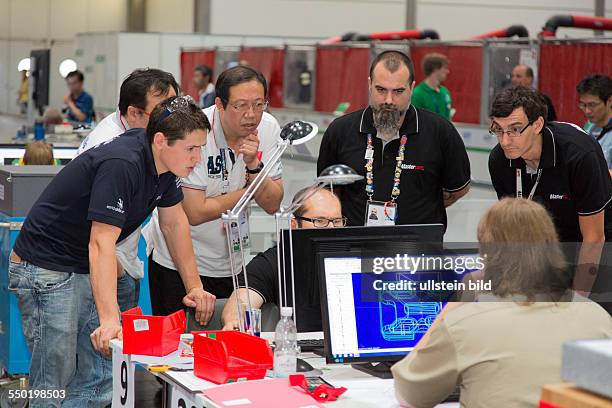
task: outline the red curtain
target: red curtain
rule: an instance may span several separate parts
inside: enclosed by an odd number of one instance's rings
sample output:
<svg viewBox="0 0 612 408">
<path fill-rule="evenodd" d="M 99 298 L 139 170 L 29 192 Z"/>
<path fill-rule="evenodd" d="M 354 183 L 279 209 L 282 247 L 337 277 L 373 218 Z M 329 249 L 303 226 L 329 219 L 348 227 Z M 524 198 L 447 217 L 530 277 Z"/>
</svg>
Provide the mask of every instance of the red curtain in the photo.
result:
<svg viewBox="0 0 612 408">
<path fill-rule="evenodd" d="M 582 78 L 590 74 L 601 73 L 612 75 L 612 43 L 542 43 L 540 47 L 540 56 L 538 80 L 540 90 L 551 98 L 556 111 L 558 120 L 574 123 L 581 125 L 586 121 L 584 115 L 577 105 L 578 101 L 578 95 L 576 91 L 576 86 Z"/>
<path fill-rule="evenodd" d="M 258 70 L 263 74 L 267 81 L 269 90 L 268 97 L 271 107 L 280 108 L 284 107 L 283 99 L 284 57 L 285 53 L 284 49 L 255 47 L 249 48 L 244 46 L 240 53 L 240 61 Z"/>
<path fill-rule="evenodd" d="M 215 50 L 201 50 L 197 51 L 181 51 L 180 60 L 180 69 L 181 71 L 180 84 L 183 94 L 191 95 L 197 102 L 198 99 L 198 91 L 192 80 L 194 69 L 197 65 L 206 65 L 213 69 L 215 65 Z M 213 72 L 215 77 L 218 74 Z"/>
<path fill-rule="evenodd" d="M 483 64 L 483 46 L 457 45 L 435 46 L 423 45 L 410 47 L 410 54 L 415 66 L 415 79 L 418 85 L 425 77 L 422 67 L 422 60 L 425 55 L 434 52 L 448 56 L 450 73 L 442 85 L 450 90 L 452 101 L 452 107 L 457 110 L 452 120 L 455 122 L 480 124 L 482 68 Z"/>
<path fill-rule="evenodd" d="M 324 112 L 333 112 L 341 102 L 350 102 L 347 112 L 355 111 L 367 106 L 368 102 L 368 89 L 367 82 L 370 60 L 370 48 L 333 47 L 327 48 L 317 48 L 316 55 L 316 86 L 314 110 Z"/>
</svg>

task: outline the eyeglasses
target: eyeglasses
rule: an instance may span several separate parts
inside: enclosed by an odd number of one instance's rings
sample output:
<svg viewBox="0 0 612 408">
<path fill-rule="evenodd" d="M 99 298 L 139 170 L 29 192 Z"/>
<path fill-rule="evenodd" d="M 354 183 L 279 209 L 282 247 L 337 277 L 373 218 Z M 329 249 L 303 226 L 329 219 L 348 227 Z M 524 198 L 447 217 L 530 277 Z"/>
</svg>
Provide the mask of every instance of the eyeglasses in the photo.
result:
<svg viewBox="0 0 612 408">
<path fill-rule="evenodd" d="M 578 105 L 579 109 L 583 110 L 587 109 L 592 110 L 594 109 L 601 104 L 605 102 L 602 101 L 600 101 L 596 102 L 582 103 L 583 102 L 578 103 Z"/>
<path fill-rule="evenodd" d="M 248 111 L 252 108 L 255 113 L 262 112 L 268 108 L 269 102 L 267 101 L 258 101 L 251 103 L 244 101 L 229 104 L 235 110 L 240 113 L 244 113 Z"/>
<path fill-rule="evenodd" d="M 165 109 L 161 114 L 159 119 L 158 126 L 174 112 L 186 109 L 190 105 L 196 105 L 194 100 L 189 94 L 184 96 L 176 97 Z"/>
<path fill-rule="evenodd" d="M 315 228 L 323 228 L 328 227 L 330 223 L 335 227 L 341 227 L 346 226 L 347 221 L 346 217 L 337 218 L 333 219 L 321 218 L 313 218 L 298 216 L 294 218 L 310 222 L 314 225 Z"/>
<path fill-rule="evenodd" d="M 535 122 L 530 120 L 522 129 L 516 125 L 510 127 L 509 129 L 505 131 L 500 127 L 490 128 L 489 131 L 490 135 L 501 139 L 504 133 L 508 134 L 509 137 L 517 137 L 521 136 L 524 131 Z"/>
</svg>

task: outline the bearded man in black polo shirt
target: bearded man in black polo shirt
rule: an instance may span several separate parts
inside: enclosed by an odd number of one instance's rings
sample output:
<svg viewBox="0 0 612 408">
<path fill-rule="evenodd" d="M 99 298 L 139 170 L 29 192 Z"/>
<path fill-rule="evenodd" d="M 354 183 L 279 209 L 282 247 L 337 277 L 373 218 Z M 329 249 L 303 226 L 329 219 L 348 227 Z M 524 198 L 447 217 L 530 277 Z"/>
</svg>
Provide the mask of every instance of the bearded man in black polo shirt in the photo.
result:
<svg viewBox="0 0 612 408">
<path fill-rule="evenodd" d="M 334 190 L 339 192 L 343 214 L 348 220 L 348 225 L 393 225 L 429 223 L 446 223 L 446 208 L 468 193 L 470 180 L 470 165 L 462 139 L 452 124 L 447 120 L 434 113 L 411 105 L 411 98 L 414 87 L 414 68 L 411 59 L 400 51 L 391 50 L 383 52 L 376 57 L 370 66 L 369 89 L 370 106 L 336 119 L 329 125 L 322 139 L 317 165 L 318 174 L 329 165 L 346 164 L 363 176 L 365 180 Z M 377 220 L 366 216 L 374 211 L 378 214 Z"/>
<path fill-rule="evenodd" d="M 612 241 L 612 183 L 602 151 L 597 142 L 576 125 L 560 122 L 546 122 L 546 103 L 536 90 L 516 85 L 497 94 L 493 102 L 490 115 L 492 122 L 490 133 L 498 138 L 499 143 L 492 151 L 489 158 L 489 172 L 498 197 L 522 197 L 539 201 L 546 207 L 553 218 L 561 242 L 579 244 L 578 268 L 574 282 L 574 288 L 588 294 L 593 286 L 596 276 L 599 281 L 607 277 L 594 274 L 604 247 L 604 256 L 609 256 L 610 248 L 604 246 L 604 241 Z"/>
</svg>

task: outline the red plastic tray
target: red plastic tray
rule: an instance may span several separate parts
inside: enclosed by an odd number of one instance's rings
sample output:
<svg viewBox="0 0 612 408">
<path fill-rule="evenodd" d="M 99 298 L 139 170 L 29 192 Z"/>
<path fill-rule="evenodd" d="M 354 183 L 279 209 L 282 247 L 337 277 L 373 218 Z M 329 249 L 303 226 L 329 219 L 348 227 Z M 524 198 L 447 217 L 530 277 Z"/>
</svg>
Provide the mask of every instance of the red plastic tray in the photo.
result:
<svg viewBox="0 0 612 408">
<path fill-rule="evenodd" d="M 272 351 L 267 341 L 258 337 L 236 331 L 207 331 L 203 332 L 194 332 L 194 341 L 193 345 L 194 357 L 194 374 L 199 377 L 218 384 L 237 381 L 261 379 L 265 376 L 266 371 L 273 367 L 273 356 Z"/>
<path fill-rule="evenodd" d="M 164 356 L 177 350 L 179 343 L 181 334 L 185 332 L 186 322 L 185 314 L 183 310 L 179 311 L 167 316 L 144 316 L 139 306 L 122 313 L 123 345 L 123 352 L 126 354 L 138 354 L 156 356 Z"/>
</svg>

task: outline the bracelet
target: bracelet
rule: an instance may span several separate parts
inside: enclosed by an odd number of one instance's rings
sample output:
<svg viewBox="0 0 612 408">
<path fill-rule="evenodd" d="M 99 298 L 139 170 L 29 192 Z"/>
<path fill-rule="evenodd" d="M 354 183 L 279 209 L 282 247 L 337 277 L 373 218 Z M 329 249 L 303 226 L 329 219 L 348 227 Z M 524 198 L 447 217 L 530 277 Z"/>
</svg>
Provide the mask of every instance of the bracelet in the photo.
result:
<svg viewBox="0 0 612 408">
<path fill-rule="evenodd" d="M 252 170 L 250 170 L 247 166 L 246 168 L 246 172 L 249 174 L 256 174 L 260 173 L 264 166 L 263 162 L 260 161 L 260 162 L 256 169 Z"/>
</svg>

